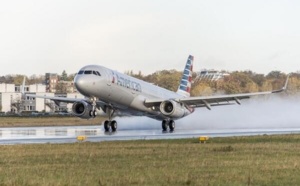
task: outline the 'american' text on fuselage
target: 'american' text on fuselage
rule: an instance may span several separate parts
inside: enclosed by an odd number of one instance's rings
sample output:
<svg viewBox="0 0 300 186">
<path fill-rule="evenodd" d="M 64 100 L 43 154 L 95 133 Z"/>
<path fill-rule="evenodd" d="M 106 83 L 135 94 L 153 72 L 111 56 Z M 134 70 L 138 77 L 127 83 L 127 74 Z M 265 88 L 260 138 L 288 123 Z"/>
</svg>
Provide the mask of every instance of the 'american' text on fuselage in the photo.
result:
<svg viewBox="0 0 300 186">
<path fill-rule="evenodd" d="M 122 75 L 116 74 L 116 78 L 117 80 L 113 82 L 116 83 L 117 83 L 117 85 L 125 87 L 131 89 L 135 91 L 139 92 L 143 91 L 141 90 L 141 86 L 140 84 L 125 77 L 120 76 Z"/>
</svg>

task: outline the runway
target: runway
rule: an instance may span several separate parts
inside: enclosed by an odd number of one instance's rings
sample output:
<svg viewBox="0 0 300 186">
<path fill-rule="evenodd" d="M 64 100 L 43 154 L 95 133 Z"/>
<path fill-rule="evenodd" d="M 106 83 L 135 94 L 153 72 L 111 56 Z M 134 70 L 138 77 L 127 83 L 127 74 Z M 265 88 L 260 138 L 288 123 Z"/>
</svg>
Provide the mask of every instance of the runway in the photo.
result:
<svg viewBox="0 0 300 186">
<path fill-rule="evenodd" d="M 85 141 L 94 142 L 112 141 L 131 140 L 142 140 L 165 139 L 195 138 L 197 138 L 200 136 L 219 137 L 240 136 L 265 135 L 284 134 L 291 134 L 300 133 L 300 128 L 285 128 L 263 129 L 233 129 L 207 130 L 203 130 L 179 129 L 171 133 L 170 132 L 164 133 L 158 129 L 149 129 L 145 130 L 141 129 L 137 130 L 119 130 L 115 133 L 104 133 L 102 126 L 70 126 L 66 127 L 29 127 L 7 128 L 0 128 L 0 144 L 34 144 L 57 143 L 73 143 L 78 142 L 77 137 L 80 136 L 86 136 Z"/>
</svg>

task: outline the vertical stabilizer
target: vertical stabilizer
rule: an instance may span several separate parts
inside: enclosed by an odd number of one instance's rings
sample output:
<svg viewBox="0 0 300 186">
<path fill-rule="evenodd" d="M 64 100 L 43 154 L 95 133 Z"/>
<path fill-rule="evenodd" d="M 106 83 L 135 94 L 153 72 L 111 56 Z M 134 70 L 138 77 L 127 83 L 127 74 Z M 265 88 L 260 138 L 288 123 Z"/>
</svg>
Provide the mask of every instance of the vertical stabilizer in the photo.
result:
<svg viewBox="0 0 300 186">
<path fill-rule="evenodd" d="M 190 95 L 192 79 L 193 65 L 194 57 L 191 55 L 190 54 L 187 60 L 186 65 L 184 69 L 182 78 L 180 82 L 179 89 L 178 87 L 177 93 L 185 97 L 189 97 Z"/>
</svg>

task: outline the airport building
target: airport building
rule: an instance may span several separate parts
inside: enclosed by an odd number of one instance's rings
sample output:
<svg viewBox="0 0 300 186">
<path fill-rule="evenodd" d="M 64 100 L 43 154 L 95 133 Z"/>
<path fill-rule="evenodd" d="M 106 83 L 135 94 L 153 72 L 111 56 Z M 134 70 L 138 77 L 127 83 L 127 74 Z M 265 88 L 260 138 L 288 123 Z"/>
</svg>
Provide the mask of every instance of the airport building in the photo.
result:
<svg viewBox="0 0 300 186">
<path fill-rule="evenodd" d="M 228 76 L 231 74 L 222 72 L 215 70 L 202 70 L 199 72 L 197 72 L 197 75 L 194 81 L 216 81 L 222 79 L 226 76 Z"/>
<path fill-rule="evenodd" d="M 51 112 L 66 111 L 71 112 L 72 104 L 60 103 L 54 103 L 53 101 L 45 99 L 28 97 L 29 96 L 23 97 L 21 93 L 22 86 L 18 86 L 13 84 L 6 84 L 2 83 L 0 86 L 0 111 L 7 113 L 21 113 L 25 111 L 28 112 Z M 74 88 L 72 93 L 62 94 L 57 94 L 51 91 L 54 91 L 53 86 L 51 86 L 40 84 L 36 84 L 32 85 L 26 85 L 24 90 L 26 94 L 32 94 L 44 96 L 55 96 L 73 98 L 85 98 L 81 94 L 74 91 Z M 48 81 L 52 81 L 54 84 L 54 78 Z"/>
<path fill-rule="evenodd" d="M 46 91 L 49 92 L 54 92 L 52 93 L 56 92 L 56 88 L 59 80 L 58 75 L 53 73 L 46 73 L 45 75 L 45 79 Z"/>
</svg>

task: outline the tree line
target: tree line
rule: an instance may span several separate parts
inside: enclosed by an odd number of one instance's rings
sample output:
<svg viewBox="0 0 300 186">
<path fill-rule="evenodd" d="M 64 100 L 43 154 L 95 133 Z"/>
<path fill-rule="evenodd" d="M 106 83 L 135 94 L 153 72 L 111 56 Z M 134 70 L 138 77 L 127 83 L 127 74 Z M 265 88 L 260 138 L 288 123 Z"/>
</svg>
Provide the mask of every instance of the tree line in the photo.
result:
<svg viewBox="0 0 300 186">
<path fill-rule="evenodd" d="M 262 74 L 258 74 L 254 72 L 250 71 L 235 71 L 227 74 L 231 74 L 217 81 L 205 80 L 196 80 L 192 82 L 191 96 L 206 96 L 220 94 L 231 94 L 242 93 L 257 92 L 275 90 L 282 88 L 288 75 L 279 71 L 272 71 L 266 75 Z M 132 71 L 128 71 L 124 73 L 170 90 L 174 91 L 178 90 L 179 82 L 182 76 L 182 72 L 175 70 L 164 70 L 158 71 L 148 75 L 143 75 L 141 72 L 135 73 Z M 291 73 L 290 75 L 288 87 L 288 94 L 296 94 L 300 92 L 300 73 Z M 0 83 L 9 83 L 19 85 L 21 85 L 23 81 L 24 75 L 8 75 L 4 76 L 0 76 Z M 38 75 L 33 75 L 26 78 L 26 84 L 45 84 L 45 75 L 36 76 Z M 64 69 L 61 75 L 58 75 L 59 80 L 64 81 L 72 81 L 76 74 L 72 74 L 68 75 Z M 196 73 L 193 74 L 193 79 L 196 79 Z M 58 86 L 62 86 L 59 83 Z"/>
<path fill-rule="evenodd" d="M 26 84 L 44 84 L 45 82 L 45 75 L 33 75 L 29 76 L 18 74 L 7 74 L 9 75 L 0 76 L 0 83 L 12 84 L 21 85 L 23 82 L 24 76 L 26 79 Z M 68 75 L 65 70 L 60 74 L 58 74 L 58 79 L 61 81 L 73 81 L 74 78 L 76 74 L 74 73 Z"/>
</svg>

